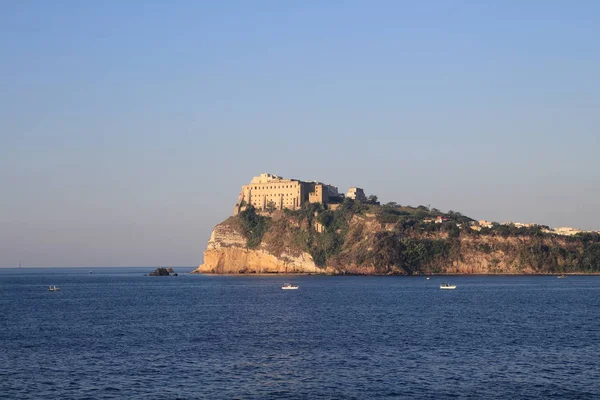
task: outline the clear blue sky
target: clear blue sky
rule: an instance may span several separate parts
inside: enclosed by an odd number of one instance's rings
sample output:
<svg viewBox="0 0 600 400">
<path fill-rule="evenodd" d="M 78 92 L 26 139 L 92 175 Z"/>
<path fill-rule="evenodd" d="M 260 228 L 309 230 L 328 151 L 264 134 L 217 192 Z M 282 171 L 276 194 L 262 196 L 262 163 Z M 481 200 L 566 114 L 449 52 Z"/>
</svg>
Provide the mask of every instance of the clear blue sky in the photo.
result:
<svg viewBox="0 0 600 400">
<path fill-rule="evenodd" d="M 0 266 L 15 266 L 19 260 L 30 266 L 198 265 L 212 227 L 229 215 L 242 185 L 261 172 L 331 183 L 343 190 L 355 185 L 383 200 L 457 211 L 478 219 L 529 222 L 600 230 L 600 2 L 596 1 L 232 1 L 51 1 L 3 0 L 0 6 Z"/>
</svg>

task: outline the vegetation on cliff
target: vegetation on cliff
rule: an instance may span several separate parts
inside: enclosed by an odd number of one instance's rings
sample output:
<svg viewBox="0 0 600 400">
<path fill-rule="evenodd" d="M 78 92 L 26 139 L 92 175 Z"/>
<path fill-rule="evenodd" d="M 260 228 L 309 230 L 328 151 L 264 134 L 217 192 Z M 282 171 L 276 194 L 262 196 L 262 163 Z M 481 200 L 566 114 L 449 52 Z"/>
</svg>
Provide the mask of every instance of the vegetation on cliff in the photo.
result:
<svg viewBox="0 0 600 400">
<path fill-rule="evenodd" d="M 402 206 L 392 202 L 382 206 L 375 204 L 365 204 L 347 199 L 333 209 L 319 204 L 308 204 L 299 210 L 269 211 L 261 214 L 250 206 L 228 221 L 244 236 L 248 249 L 261 248 L 278 257 L 295 256 L 303 252 L 309 253 L 317 266 L 330 269 L 338 273 L 393 274 L 465 273 L 583 273 L 600 272 L 600 235 L 590 233 L 567 237 L 546 233 L 543 226 L 519 227 L 500 225 L 473 231 L 474 220 L 457 212 L 443 213 L 435 208 Z"/>
<path fill-rule="evenodd" d="M 247 248 L 255 248 L 259 246 L 266 231 L 267 231 L 269 219 L 267 217 L 257 214 L 255 208 L 249 205 L 246 209 L 238 214 L 239 226 L 243 234 L 247 241 Z"/>
</svg>

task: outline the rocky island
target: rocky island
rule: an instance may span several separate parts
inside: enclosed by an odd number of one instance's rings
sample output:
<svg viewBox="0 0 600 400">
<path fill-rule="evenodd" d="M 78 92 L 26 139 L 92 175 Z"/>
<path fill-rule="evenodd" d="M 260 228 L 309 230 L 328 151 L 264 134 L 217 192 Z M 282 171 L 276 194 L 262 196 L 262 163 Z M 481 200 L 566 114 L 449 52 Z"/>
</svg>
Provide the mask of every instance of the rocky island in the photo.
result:
<svg viewBox="0 0 600 400">
<path fill-rule="evenodd" d="M 178 274 L 171 268 L 158 267 L 153 271 L 148 274 L 148 276 L 178 276 Z"/>
<path fill-rule="evenodd" d="M 485 221 L 477 221 L 454 211 L 442 212 L 434 208 L 403 206 L 392 202 L 381 206 L 375 196 L 366 196 L 361 188 L 351 188 L 346 196 L 339 194 L 336 187 L 318 182 L 308 182 L 283 178 L 268 174 L 262 174 L 243 187 L 232 216 L 216 226 L 212 232 L 204 257 L 204 262 L 194 273 L 238 274 L 283 273 L 387 275 L 444 274 L 539 274 L 600 273 L 600 234 L 596 232 L 553 230 L 545 225 L 509 223 L 501 224 Z"/>
</svg>

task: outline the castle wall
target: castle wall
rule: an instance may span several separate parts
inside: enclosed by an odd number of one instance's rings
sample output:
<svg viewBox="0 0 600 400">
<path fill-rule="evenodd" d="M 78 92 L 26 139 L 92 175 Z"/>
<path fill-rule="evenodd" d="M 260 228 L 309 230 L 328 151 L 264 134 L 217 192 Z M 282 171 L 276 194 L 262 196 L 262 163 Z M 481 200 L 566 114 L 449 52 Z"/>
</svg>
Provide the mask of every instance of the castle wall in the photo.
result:
<svg viewBox="0 0 600 400">
<path fill-rule="evenodd" d="M 350 188 L 346 196 L 348 198 L 359 201 L 363 202 L 367 200 L 366 196 L 362 188 L 352 187 L 354 188 Z"/>
<path fill-rule="evenodd" d="M 302 200 L 304 193 L 301 182 L 292 180 L 285 180 L 281 179 L 262 183 L 252 183 L 242 187 L 242 192 L 244 203 L 253 205 L 256 209 L 266 209 L 270 202 L 274 203 L 276 209 L 281 209 L 285 208 L 294 209 L 299 208 L 303 202 Z"/>
<path fill-rule="evenodd" d="M 319 203 L 323 204 L 327 203 L 328 197 L 325 192 L 324 188 L 322 184 L 315 184 L 314 186 L 314 190 L 310 193 L 309 194 L 309 202 L 312 203 Z"/>
<path fill-rule="evenodd" d="M 326 204 L 333 193 L 337 194 L 337 188 L 317 182 L 308 182 L 292 179 L 284 179 L 276 175 L 264 174 L 254 177 L 249 185 L 244 185 L 234 212 L 235 215 L 243 204 L 251 205 L 257 209 L 264 210 L 272 203 L 276 209 L 297 209 L 307 202 Z"/>
</svg>

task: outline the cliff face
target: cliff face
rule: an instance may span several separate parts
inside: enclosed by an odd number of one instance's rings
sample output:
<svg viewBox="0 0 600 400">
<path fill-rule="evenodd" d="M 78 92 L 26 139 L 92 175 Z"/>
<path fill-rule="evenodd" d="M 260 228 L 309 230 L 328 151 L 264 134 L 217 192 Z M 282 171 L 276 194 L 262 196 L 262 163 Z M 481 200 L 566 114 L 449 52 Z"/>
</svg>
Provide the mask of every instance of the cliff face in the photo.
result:
<svg viewBox="0 0 600 400">
<path fill-rule="evenodd" d="M 323 273 L 324 271 L 316 266 L 310 254 L 304 252 L 292 254 L 283 253 L 276 256 L 268 251 L 265 244 L 261 244 L 257 249 L 247 249 L 247 240 L 234 225 L 226 222 L 218 225 L 213 230 L 204 255 L 204 263 L 194 272 L 199 273 L 231 274 L 248 273 Z"/>
<path fill-rule="evenodd" d="M 460 219 L 439 224 L 428 223 L 419 213 L 404 215 L 401 207 L 395 215 L 386 208 L 345 203 L 334 211 L 314 205 L 307 209 L 260 215 L 253 210 L 244 211 L 216 226 L 213 231 L 204 255 L 204 263 L 194 272 L 224 274 L 253 273 L 296 273 L 381 275 L 404 274 L 522 274 L 587 273 L 600 271 L 600 235 L 584 238 L 567 238 L 543 234 L 535 230 L 519 230 L 509 233 L 502 229 L 476 232 L 469 228 L 467 218 L 455 213 Z"/>
</svg>

